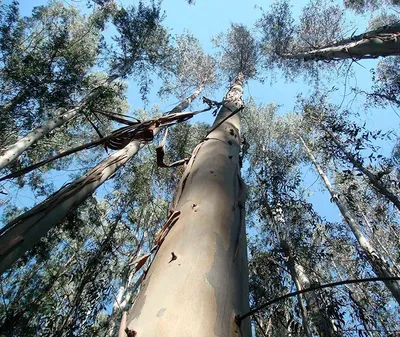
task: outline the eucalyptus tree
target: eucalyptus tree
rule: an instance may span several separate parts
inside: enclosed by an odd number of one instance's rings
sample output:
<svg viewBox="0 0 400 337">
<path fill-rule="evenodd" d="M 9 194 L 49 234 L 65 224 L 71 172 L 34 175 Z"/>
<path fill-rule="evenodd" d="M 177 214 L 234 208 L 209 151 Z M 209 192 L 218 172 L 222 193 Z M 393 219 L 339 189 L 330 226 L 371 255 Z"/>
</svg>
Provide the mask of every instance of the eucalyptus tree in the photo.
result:
<svg viewBox="0 0 400 337">
<path fill-rule="evenodd" d="M 219 57 L 220 55 L 219 65 L 222 71 L 231 78 L 234 78 L 241 70 L 246 79 L 250 79 L 257 76 L 258 66 L 258 62 L 260 58 L 260 46 L 253 33 L 245 26 L 241 24 L 231 24 L 230 31 L 226 34 L 222 33 L 212 39 L 213 45 L 220 50 Z"/>
<path fill-rule="evenodd" d="M 288 77 L 301 72 L 310 72 L 311 76 L 315 76 L 316 66 L 306 62 L 309 61 L 324 61 L 319 63 L 320 68 L 331 67 L 335 65 L 331 61 L 354 60 L 398 55 L 400 49 L 397 37 L 400 27 L 398 22 L 346 38 L 347 25 L 343 8 L 336 4 L 329 1 L 321 1 L 311 0 L 308 5 L 304 7 L 298 24 L 293 18 L 288 0 L 280 0 L 271 5 L 269 11 L 265 12 L 258 23 L 263 35 L 262 39 L 265 58 L 265 65 L 268 69 L 272 64 L 284 70 Z"/>
<path fill-rule="evenodd" d="M 89 196 L 131 158 L 145 145 L 146 141 L 151 140 L 160 130 L 159 123 L 154 120 L 139 133 L 131 132 L 120 136 L 111 134 L 118 142 L 120 137 L 124 142 L 119 145 L 118 150 L 105 159 L 99 164 L 80 178 L 76 180 L 67 187 L 61 189 L 52 195 L 45 201 L 19 217 L 1 229 L 2 265 L 1 271 L 5 270 L 50 229 L 66 216 L 70 210 L 78 205 Z M 204 88 L 214 83 L 215 77 L 214 61 L 203 53 L 197 40 L 189 36 L 178 39 L 181 43 L 176 46 L 179 56 L 170 61 L 176 83 L 175 88 L 187 85 L 186 89 L 195 90 L 168 113 L 173 116 L 187 108 L 199 95 Z M 101 110 L 101 106 L 96 108 L 92 102 L 88 105 L 94 111 Z M 198 62 L 192 63 L 191 58 L 195 52 Z M 123 48 L 127 54 L 134 53 L 127 48 Z M 124 26 L 124 33 L 129 28 Z M 113 61 L 117 67 L 119 62 Z M 135 25 L 140 25 L 136 21 Z"/>
<path fill-rule="evenodd" d="M 114 25 L 119 34 L 113 38 L 118 44 L 118 50 L 106 51 L 111 56 L 109 74 L 105 80 L 92 90 L 77 93 L 80 99 L 71 106 L 63 107 L 58 107 L 49 120 L 29 133 L 7 148 L 0 158 L 0 167 L 4 168 L 17 158 L 21 153 L 55 129 L 63 125 L 75 117 L 89 104 L 96 99 L 115 81 L 131 75 L 136 77 L 140 85 L 140 90 L 144 96 L 148 90 L 150 82 L 148 73 L 162 67 L 169 49 L 168 42 L 168 34 L 165 28 L 161 26 L 162 15 L 159 7 L 154 4 L 147 6 L 140 2 L 137 7 L 123 8 L 114 10 L 112 17 Z"/>
<path fill-rule="evenodd" d="M 105 21 L 110 15 L 110 10 L 96 10 L 93 14 L 86 18 L 73 8 L 67 8 L 60 2 L 54 2 L 47 6 L 37 7 L 31 17 L 21 19 L 18 14 L 18 6 L 15 2 L 8 6 L 3 5 L 4 12 L 0 38 L 3 60 L 0 83 L 3 89 L 1 98 L 3 150 L 25 132 L 29 131 L 36 125 L 42 123 L 43 119 L 50 119 L 55 109 L 68 109 L 76 103 L 77 95 L 90 91 L 88 77 L 88 73 L 95 64 L 99 54 L 100 34 Z"/>
<path fill-rule="evenodd" d="M 367 95 L 374 104 L 378 105 L 383 106 L 389 103 L 393 104 L 396 108 L 400 106 L 400 74 L 399 70 L 400 64 L 400 57 L 394 56 L 381 61 L 378 63 L 376 71 L 374 73 L 374 86 L 372 87 L 372 91 L 367 93 Z"/>
<path fill-rule="evenodd" d="M 150 125 L 142 131 L 144 138 L 136 138 L 134 132 L 132 137 L 124 140 L 119 150 L 114 152 L 85 174 L 68 185 L 60 189 L 49 197 L 44 201 L 25 213 L 19 216 L 1 228 L 0 233 L 1 265 L 0 272 L 4 272 L 54 226 L 64 218 L 71 210 L 75 208 L 94 192 L 101 185 L 107 180 L 114 175 L 116 171 L 126 164 L 127 161 L 137 154 L 140 149 L 159 132 L 160 128 L 156 126 L 157 122 L 152 121 Z M 194 96 L 190 96 L 177 106 L 177 110 L 185 108 L 189 105 Z"/>
<path fill-rule="evenodd" d="M 37 245 L 33 251 L 25 255 L 24 259 L 30 263 L 24 264 L 22 263 L 2 277 L 2 286 L 5 291 L 2 296 L 6 301 L 1 309 L 0 330 L 2 335 L 46 335 L 53 335 L 60 325 L 62 315 L 70 306 L 75 286 L 85 270 L 85 263 L 89 261 L 92 254 L 102 251 L 101 244 L 104 235 L 103 231 L 108 231 L 107 208 L 91 199 L 80 208 L 79 212 L 74 212 L 60 225 L 60 230 L 52 231 L 51 237 Z M 86 294 L 81 293 L 82 301 L 93 304 L 93 298 L 101 297 L 105 285 L 100 276 L 104 269 L 97 267 L 97 271 L 92 276 L 98 275 L 93 282 L 93 288 Z M 80 318 L 87 314 L 88 307 L 84 307 L 80 314 Z M 70 231 L 69 227 L 78 225 L 78 230 Z M 95 313 L 98 309 L 93 305 L 92 309 Z M 93 226 L 86 226 L 87 222 Z"/>
<path fill-rule="evenodd" d="M 386 198 L 400 211 L 400 200 L 398 196 L 399 191 L 398 187 L 390 183 L 393 167 L 390 160 L 381 159 L 383 155 L 375 156 L 372 151 L 368 159 L 371 160 L 376 159 L 379 165 L 375 168 L 370 168 L 365 164 L 366 160 L 360 151 L 369 147 L 374 151 L 376 151 L 370 140 L 386 136 L 385 134 L 381 135 L 382 131 L 373 132 L 365 130 L 356 123 L 349 123 L 349 112 L 345 111 L 339 114 L 337 107 L 326 102 L 324 97 L 321 98 L 313 97 L 314 103 L 308 104 L 306 99 L 304 103 L 304 121 L 319 134 L 321 144 L 326 154 L 330 157 L 337 157 L 348 163 L 362 174 L 374 190 Z"/>
<path fill-rule="evenodd" d="M 351 229 L 358 243 L 365 254 L 368 261 L 376 275 L 383 277 L 394 277 L 396 274 L 387 264 L 384 257 L 377 248 L 372 246 L 363 233 L 359 225 L 354 218 L 353 214 L 347 206 L 346 202 L 344 199 L 343 195 L 337 193 L 330 182 L 328 177 L 316 159 L 314 155 L 304 140 L 302 140 L 305 151 L 311 161 L 315 167 L 319 175 L 323 181 L 332 198 L 339 209 L 341 214 Z M 400 288 L 398 282 L 386 281 L 385 284 L 386 286 L 398 303 L 400 303 Z"/>
<path fill-rule="evenodd" d="M 287 79 L 293 80 L 293 77 L 301 73 L 305 74 L 314 80 L 318 77 L 319 71 L 333 67 L 333 63 L 324 62 L 317 65 L 313 62 L 304 62 L 303 58 L 290 57 L 300 52 L 321 48 L 331 42 L 341 39 L 346 28 L 343 9 L 337 4 L 327 1 L 311 1 L 303 9 L 298 22 L 293 18 L 290 2 L 289 0 L 280 0 L 272 3 L 268 10 L 263 12 L 263 14 L 256 24 L 261 33 L 261 44 L 263 60 L 263 67 L 270 71 L 274 68 L 281 70 Z"/>
<path fill-rule="evenodd" d="M 162 85 L 159 91 L 161 97 L 172 95 L 176 97 L 185 97 L 194 92 L 201 92 L 205 89 L 215 89 L 217 83 L 216 60 L 212 57 L 204 53 L 199 40 L 186 31 L 184 34 L 176 36 L 173 48 L 166 62 L 168 71 L 161 74 L 163 81 Z"/>
<path fill-rule="evenodd" d="M 240 163 L 239 159 L 241 143 L 239 112 L 243 107 L 242 88 L 245 75 L 253 74 L 252 68 L 242 68 L 255 63 L 242 61 L 239 55 L 252 55 L 241 49 L 252 50 L 253 45 L 243 44 L 227 39 L 224 52 L 230 57 L 231 73 L 236 72 L 235 79 L 224 98 L 212 128 L 194 150 L 180 181 L 170 209 L 169 218 L 160 237 L 155 246 L 156 254 L 147 273 L 137 298 L 126 319 L 122 321 L 120 331 L 130 335 L 158 336 L 164 333 L 175 336 L 200 336 L 233 335 L 250 336 L 250 324 L 246 319 L 238 327 L 235 316 L 248 310 L 248 278 L 244 220 L 244 185 L 240 175 Z M 236 36 L 236 26 L 232 26 L 227 36 Z"/>
<path fill-rule="evenodd" d="M 1 101 L 2 121 L 6 130 L 18 128 L 22 131 L 29 130 L 54 108 L 65 107 L 74 103 L 74 95 L 85 86 L 85 79 L 88 72 L 94 65 L 98 56 L 99 40 L 102 27 L 110 14 L 109 10 L 96 10 L 93 14 L 86 18 L 76 9 L 71 7 L 65 7 L 62 2 L 54 2 L 46 6 L 36 7 L 31 17 L 22 18 L 19 16 L 18 3 L 13 1 L 10 5 L 1 5 L 2 17 L 0 37 L 2 60 L 0 81 L 2 89 Z"/>
<path fill-rule="evenodd" d="M 286 272 L 298 291 L 320 282 L 320 278 L 312 270 L 318 270 L 317 262 L 319 257 L 315 253 L 310 239 L 318 223 L 322 221 L 309 204 L 302 197 L 300 172 L 302 155 L 296 140 L 289 136 L 297 119 L 276 116 L 276 106 L 258 107 L 251 103 L 246 112 L 246 132 L 249 136 L 250 146 L 248 150 L 248 158 L 251 163 L 247 180 L 256 187 L 251 188 L 252 211 L 257 213 L 257 217 L 261 223 L 259 229 L 261 240 L 271 250 L 279 250 L 280 254 L 276 254 L 275 261 L 280 261 L 281 265 L 282 279 Z M 301 320 L 301 333 L 307 336 L 312 336 L 314 330 L 321 336 L 335 336 L 338 332 L 338 326 L 334 323 L 340 319 L 339 311 L 333 305 L 334 301 L 332 297 L 323 292 L 299 295 L 296 304 L 291 310 L 298 307 Z M 267 276 L 264 281 L 267 285 L 270 281 Z"/>
</svg>

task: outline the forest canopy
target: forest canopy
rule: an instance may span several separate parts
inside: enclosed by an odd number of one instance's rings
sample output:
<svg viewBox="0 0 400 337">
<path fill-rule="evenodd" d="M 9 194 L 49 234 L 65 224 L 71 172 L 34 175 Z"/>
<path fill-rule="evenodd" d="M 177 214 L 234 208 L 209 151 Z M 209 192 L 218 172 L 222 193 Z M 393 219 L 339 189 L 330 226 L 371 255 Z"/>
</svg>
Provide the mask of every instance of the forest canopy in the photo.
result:
<svg viewBox="0 0 400 337">
<path fill-rule="evenodd" d="M 205 336 L 306 337 L 400 337 L 400 2 L 396 0 L 301 0 L 270 0 L 266 2 L 196 1 L 36 0 L 31 2 L 11 0 L 0 3 L 0 336 L 201 337 Z"/>
</svg>

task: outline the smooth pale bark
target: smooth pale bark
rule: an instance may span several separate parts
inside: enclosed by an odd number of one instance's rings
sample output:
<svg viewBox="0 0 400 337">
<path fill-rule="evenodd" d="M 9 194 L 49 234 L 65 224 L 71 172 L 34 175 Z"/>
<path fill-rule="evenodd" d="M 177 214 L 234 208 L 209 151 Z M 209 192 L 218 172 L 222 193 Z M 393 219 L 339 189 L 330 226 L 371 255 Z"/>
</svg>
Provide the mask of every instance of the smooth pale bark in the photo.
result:
<svg viewBox="0 0 400 337">
<path fill-rule="evenodd" d="M 372 269 L 378 277 L 393 277 L 397 276 L 389 267 L 384 259 L 363 234 L 359 226 L 353 216 L 351 211 L 346 207 L 346 202 L 341 195 L 335 192 L 327 176 L 317 162 L 314 156 L 302 138 L 300 138 L 307 154 L 315 167 L 319 175 L 324 182 L 333 200 L 339 209 L 341 214 L 349 226 L 361 248 L 364 252 L 369 263 Z M 399 304 L 400 304 L 400 287 L 399 282 L 391 281 L 383 281 L 388 289 Z"/>
<path fill-rule="evenodd" d="M 268 203 L 265 203 L 267 211 L 265 215 L 269 222 L 273 225 L 275 233 L 279 241 L 280 246 L 285 254 L 285 261 L 297 291 L 299 291 L 310 286 L 311 284 L 303 268 L 296 260 L 292 245 L 288 240 L 282 238 L 280 231 L 286 229 L 286 223 L 284 217 L 282 208 L 279 207 L 274 210 L 275 216 L 272 215 L 272 211 Z M 332 330 L 334 326 L 323 312 L 320 301 L 316 299 L 316 292 L 311 292 L 313 293 L 298 294 L 297 297 L 301 315 L 304 334 L 311 337 L 312 333 L 310 326 L 310 321 L 315 325 L 321 337 L 328 337 L 333 336 Z M 304 306 L 304 302 L 306 302 L 309 310 Z M 312 315 L 308 315 L 310 311 Z"/>
<path fill-rule="evenodd" d="M 100 186 L 108 179 L 114 175 L 116 171 L 138 152 L 144 144 L 134 140 L 124 148 L 113 153 L 94 168 L 86 173 L 85 175 L 58 191 L 41 203 L 12 221 L 4 227 L 0 229 L 0 275 L 5 271 L 29 249 L 33 247 L 51 228 L 62 220 L 71 210 L 76 208 Z M 198 90 L 179 104 L 180 111 L 188 106 L 199 95 L 200 91 Z M 153 133 L 157 134 L 160 129 L 155 129 Z M 173 109 L 172 112 L 180 112 Z"/>
<path fill-rule="evenodd" d="M 330 337 L 335 336 L 335 327 L 333 323 L 325 314 L 323 309 L 323 305 L 319 299 L 316 292 L 311 292 L 298 295 L 298 300 L 303 323 L 304 332 L 306 336 L 312 336 L 312 333 L 309 322 L 312 322 L 317 330 L 319 336 L 324 337 Z M 311 286 L 311 283 L 302 265 L 297 260 L 290 244 L 283 239 L 281 246 L 285 254 L 287 261 L 287 266 L 290 272 L 293 281 L 294 281 L 297 291 L 300 291 Z M 304 300 L 307 304 L 307 310 L 304 306 Z"/>
<path fill-rule="evenodd" d="M 368 227 L 371 234 L 370 238 L 380 247 L 381 251 L 385 253 L 388 260 L 389 260 L 393 270 L 395 270 L 396 273 L 400 273 L 400 269 L 397 263 L 396 262 L 396 258 L 393 253 L 389 252 L 387 248 L 382 242 L 383 241 L 378 238 L 380 237 L 373 232 L 375 232 L 373 227 L 372 227 L 368 218 L 365 214 L 361 213 L 364 220 L 364 222 L 367 226 Z"/>
<path fill-rule="evenodd" d="M 275 234 L 283 251 L 285 255 L 285 260 L 291 276 L 294 283 L 297 291 L 301 291 L 301 285 L 298 279 L 295 268 L 295 264 L 290 243 L 283 239 L 280 233 L 286 226 L 282 208 L 278 206 L 275 210 L 275 215 L 274 216 L 268 203 L 267 201 L 265 204 L 267 211 L 265 215 L 274 228 Z M 297 296 L 298 304 L 302 321 L 302 325 L 304 333 L 307 337 L 312 337 L 308 314 L 307 310 L 304 304 L 304 294 L 298 294 Z"/>
<path fill-rule="evenodd" d="M 127 335 L 142 337 L 217 337 L 251 336 L 250 321 L 246 318 L 239 327 L 235 321 L 235 316 L 249 311 L 247 253 L 244 220 L 244 185 L 240 176 L 239 154 L 241 144 L 239 115 L 235 114 L 214 130 L 196 147 L 181 179 L 171 209 L 180 212 L 179 218 L 171 229 L 157 252 L 144 280 L 137 298 L 129 313 L 127 321 Z M 242 106 L 242 78 L 238 76 L 225 97 L 214 124 L 215 127 L 225 118 Z M 172 252 L 176 255 L 177 259 L 171 260 Z"/>
<path fill-rule="evenodd" d="M 335 324 L 326 316 L 321 307 L 321 301 L 319 300 L 316 292 L 308 292 L 299 297 L 299 302 L 305 300 L 307 304 L 308 310 L 305 310 L 304 314 L 306 320 L 310 319 L 316 328 L 319 336 L 322 337 L 330 337 L 335 336 Z M 298 291 L 311 287 L 311 282 L 305 271 L 304 267 L 296 260 L 291 250 L 289 245 L 284 245 L 286 256 L 289 258 L 287 263 L 293 280 Z M 305 334 L 312 336 L 309 326 L 307 323 Z"/>
<path fill-rule="evenodd" d="M 396 208 L 400 211 L 400 199 L 393 193 L 380 181 L 376 175 L 363 166 L 363 165 L 351 152 L 346 149 L 343 145 L 332 132 L 324 127 L 322 127 L 325 132 L 327 132 L 331 139 L 353 165 L 366 176 L 368 181 L 370 185 L 374 187 L 375 190 L 384 196 L 393 203 Z"/>
<path fill-rule="evenodd" d="M 50 120 L 43 125 L 35 129 L 20 139 L 15 143 L 7 148 L 0 157 L 0 169 L 5 168 L 27 149 L 55 129 L 63 125 L 78 115 L 83 108 L 89 103 L 96 99 L 102 92 L 102 87 L 97 87 L 75 107 L 63 113 L 59 110 L 60 115 Z M 109 85 L 114 81 L 125 74 L 128 70 L 128 66 L 125 66 L 119 75 L 112 75 L 107 78 L 104 83 L 105 85 Z"/>
<path fill-rule="evenodd" d="M 305 299 L 303 294 L 298 294 L 297 297 L 301 315 L 302 321 L 302 326 L 304 330 L 304 334 L 308 337 L 312 337 L 312 333 L 310 327 L 308 312 L 304 304 Z M 294 259 L 289 249 L 285 249 L 285 254 L 287 259 L 288 259 L 287 263 L 293 281 L 294 281 L 297 292 L 298 291 L 302 290 L 302 285 L 299 279 Z"/>
<path fill-rule="evenodd" d="M 399 37 L 400 29 L 400 24 L 395 24 L 390 26 L 386 26 L 376 30 L 367 32 L 363 34 L 339 41 L 335 44 L 313 50 L 306 52 L 301 52 L 293 54 L 283 54 L 282 57 L 290 59 L 297 59 L 306 61 L 319 60 L 361 59 L 382 57 L 396 55 L 400 55 L 400 41 Z"/>
</svg>

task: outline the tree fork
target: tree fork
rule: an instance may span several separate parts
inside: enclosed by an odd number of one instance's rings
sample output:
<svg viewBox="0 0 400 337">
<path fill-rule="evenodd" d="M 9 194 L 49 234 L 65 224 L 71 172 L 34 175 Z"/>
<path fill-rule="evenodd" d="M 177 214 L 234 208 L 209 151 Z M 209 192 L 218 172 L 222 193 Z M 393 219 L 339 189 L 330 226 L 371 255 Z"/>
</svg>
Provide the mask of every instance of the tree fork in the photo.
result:
<svg viewBox="0 0 400 337">
<path fill-rule="evenodd" d="M 239 114 L 235 114 L 210 133 L 195 149 L 179 184 L 172 206 L 172 210 L 181 212 L 178 220 L 171 229 L 158 251 L 147 273 L 137 298 L 128 315 L 125 328 L 126 336 L 149 337 L 199 337 L 207 336 L 251 337 L 250 320 L 245 320 L 238 326 L 234 317 L 240 313 L 248 311 L 248 278 L 247 256 L 244 223 L 244 187 L 240 175 L 239 156 L 241 143 Z M 216 125 L 227 116 L 242 106 L 242 89 L 243 77 L 240 73 L 227 93 L 214 123 Z M 176 259 L 171 261 L 171 252 L 175 253 Z"/>
</svg>

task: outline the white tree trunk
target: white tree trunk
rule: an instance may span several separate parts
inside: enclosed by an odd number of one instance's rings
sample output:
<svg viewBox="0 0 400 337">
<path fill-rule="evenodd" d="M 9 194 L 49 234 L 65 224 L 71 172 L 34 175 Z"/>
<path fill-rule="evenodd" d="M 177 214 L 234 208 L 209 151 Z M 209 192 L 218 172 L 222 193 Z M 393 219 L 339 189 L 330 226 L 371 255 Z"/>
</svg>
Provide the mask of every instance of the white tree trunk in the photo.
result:
<svg viewBox="0 0 400 337">
<path fill-rule="evenodd" d="M 381 57 L 396 55 L 400 55 L 400 41 L 399 37 L 400 29 L 400 24 L 395 24 L 390 26 L 386 26 L 379 29 L 346 39 L 337 42 L 329 46 L 324 47 L 306 52 L 302 52 L 291 54 L 283 54 L 282 57 L 290 59 L 297 59 L 307 61 L 351 59 L 360 59 Z"/>
<path fill-rule="evenodd" d="M 375 174 L 370 171 L 365 167 L 363 165 L 352 153 L 348 151 L 332 132 L 324 127 L 322 127 L 325 132 L 327 132 L 329 136 L 336 145 L 353 165 L 366 176 L 369 183 L 374 189 L 384 196 L 393 203 L 396 208 L 400 211 L 400 200 L 397 196 L 384 186 L 384 185 L 378 178 Z M 399 49 L 400 51 L 400 44 Z"/>
<path fill-rule="evenodd" d="M 378 277 L 393 277 L 397 276 L 388 266 L 385 260 L 366 238 L 354 218 L 350 210 L 347 208 L 345 199 L 343 200 L 342 196 L 335 192 L 327 176 L 317 162 L 314 156 L 302 138 L 301 139 L 303 145 L 308 156 L 314 165 L 319 175 L 324 182 L 328 190 L 339 209 L 341 214 L 349 226 L 361 248 L 365 252 L 367 260 Z M 384 281 L 386 286 L 400 305 L 400 287 L 399 282 L 393 281 Z"/>
<path fill-rule="evenodd" d="M 166 237 L 156 254 L 136 300 L 128 315 L 126 332 L 127 336 L 150 337 L 210 337 L 217 336 L 232 337 L 240 336 L 251 337 L 249 318 L 245 320 L 238 327 L 234 316 L 248 312 L 248 272 L 244 220 L 244 204 L 243 183 L 240 177 L 239 154 L 241 144 L 239 116 L 237 114 L 228 119 L 208 135 L 195 149 L 180 182 L 173 204 L 173 210 L 180 212 L 179 218 Z M 225 118 L 242 106 L 242 78 L 237 78 L 227 94 L 214 124 L 215 127 Z M 177 256 L 175 260 L 171 259 L 173 253 Z"/>
<path fill-rule="evenodd" d="M 63 125 L 72 119 L 90 102 L 94 100 L 102 93 L 101 86 L 99 86 L 86 96 L 76 107 L 69 110 L 54 118 L 43 125 L 35 129 L 12 145 L 8 147 L 0 157 L 0 170 L 6 167 L 27 149 L 55 129 Z M 126 65 L 119 75 L 115 74 L 110 76 L 104 81 L 104 85 L 110 85 L 112 82 L 125 74 L 129 67 Z"/>
<path fill-rule="evenodd" d="M 70 211 L 78 206 L 122 166 L 139 151 L 144 144 L 134 140 L 129 143 L 126 147 L 113 153 L 94 168 L 88 172 L 83 176 L 55 193 L 40 204 L 15 219 L 0 229 L 0 275 L 5 271 L 29 249 L 55 225 L 63 219 Z M 201 93 L 197 90 L 194 94 L 186 99 L 179 105 L 181 110 L 185 108 Z M 155 129 L 154 134 L 158 133 L 160 129 Z"/>
</svg>

